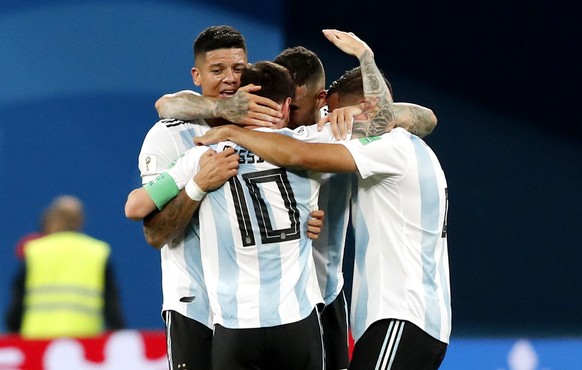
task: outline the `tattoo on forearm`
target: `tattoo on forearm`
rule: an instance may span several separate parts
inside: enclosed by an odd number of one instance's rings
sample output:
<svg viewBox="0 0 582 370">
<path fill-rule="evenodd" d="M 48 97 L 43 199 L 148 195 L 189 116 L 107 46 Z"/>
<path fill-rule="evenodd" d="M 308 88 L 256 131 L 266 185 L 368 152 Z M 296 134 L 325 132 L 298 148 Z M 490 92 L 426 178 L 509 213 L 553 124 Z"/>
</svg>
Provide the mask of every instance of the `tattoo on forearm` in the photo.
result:
<svg viewBox="0 0 582 370">
<path fill-rule="evenodd" d="M 153 213 L 144 220 L 144 234 L 149 244 L 153 243 L 164 244 L 168 243 L 177 237 L 181 236 L 192 218 L 196 208 L 193 203 L 186 200 L 187 195 L 182 191 L 170 202 L 164 206 L 162 211 Z"/>
<path fill-rule="evenodd" d="M 394 120 L 394 110 L 392 97 L 382 75 L 375 62 L 371 52 L 367 51 L 362 57 L 360 61 L 363 81 L 364 91 L 366 118 L 365 120 L 354 122 L 353 135 L 372 136 L 382 135 L 386 130 L 387 125 Z"/>
<path fill-rule="evenodd" d="M 204 119 L 212 118 L 215 107 L 215 103 L 207 98 L 199 95 L 188 94 L 183 97 L 181 95 L 168 101 L 165 105 L 165 109 L 159 113 L 162 118 L 171 118 L 183 120 L 192 120 L 201 118 Z"/>
</svg>

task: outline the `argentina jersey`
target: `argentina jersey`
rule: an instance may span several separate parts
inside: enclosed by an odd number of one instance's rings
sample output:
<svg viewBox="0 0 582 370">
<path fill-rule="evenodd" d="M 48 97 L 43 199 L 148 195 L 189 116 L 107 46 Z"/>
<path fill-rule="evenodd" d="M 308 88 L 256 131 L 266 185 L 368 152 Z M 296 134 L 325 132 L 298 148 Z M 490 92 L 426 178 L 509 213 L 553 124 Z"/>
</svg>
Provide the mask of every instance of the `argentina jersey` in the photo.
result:
<svg viewBox="0 0 582 370">
<path fill-rule="evenodd" d="M 215 323 L 228 328 L 247 328 L 268 327 L 292 323 L 306 318 L 322 300 L 314 265 L 311 240 L 306 236 L 306 227 L 311 211 L 316 210 L 319 185 L 319 174 L 280 168 L 267 162 L 234 143 L 228 142 L 210 146 L 218 152 L 232 146 L 240 156 L 238 174 L 232 178 L 222 187 L 208 194 L 200 206 L 201 244 L 205 278 Z M 279 131 L 293 136 L 292 130 L 284 129 Z"/>
<path fill-rule="evenodd" d="M 398 127 L 380 137 L 353 140 L 345 144 L 358 166 L 358 190 L 352 206 L 355 241 L 355 257 L 351 314 L 351 325 L 355 341 L 359 339 L 370 325 L 381 319 L 396 319 L 410 321 L 437 340 L 448 343 L 451 329 L 451 310 L 448 255 L 446 232 L 446 216 L 448 203 L 446 178 L 437 158 L 430 148 L 419 138 Z"/>
<path fill-rule="evenodd" d="M 343 257 L 349 218 L 349 208 L 352 189 L 352 183 L 355 179 L 352 173 L 344 173 L 336 174 L 326 173 L 322 175 L 318 204 L 320 210 L 325 210 L 324 225 L 317 239 L 313 241 L 314 258 L 316 266 L 319 285 L 326 305 L 330 304 L 336 299 L 344 285 L 343 272 Z"/>
<path fill-rule="evenodd" d="M 162 288 L 163 298 L 162 311 L 172 310 L 201 323 L 212 329 L 213 325 L 210 315 L 209 304 L 203 277 L 202 264 L 200 253 L 200 242 L 198 230 L 198 221 L 196 215 L 186 229 L 184 237 L 176 239 L 169 245 L 165 245 L 160 251 L 162 275 Z M 183 121 L 171 119 L 164 119 L 157 122 L 149 131 L 145 137 L 139 157 L 139 166 L 143 183 L 145 184 L 172 166 L 177 159 L 194 146 L 194 138 L 202 135 L 210 129 L 204 120 L 188 121 Z"/>
</svg>

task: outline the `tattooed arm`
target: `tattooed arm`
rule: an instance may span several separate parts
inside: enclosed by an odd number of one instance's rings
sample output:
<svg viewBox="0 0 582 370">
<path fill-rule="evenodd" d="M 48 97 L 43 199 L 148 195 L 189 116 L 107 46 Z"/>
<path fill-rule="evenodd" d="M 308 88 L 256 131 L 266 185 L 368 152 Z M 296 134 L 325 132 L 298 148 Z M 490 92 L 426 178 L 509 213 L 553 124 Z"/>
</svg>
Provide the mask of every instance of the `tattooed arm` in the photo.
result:
<svg viewBox="0 0 582 370">
<path fill-rule="evenodd" d="M 354 124 L 352 130 L 352 138 L 381 135 L 390 129 L 393 125 L 387 127 L 387 124 L 394 121 L 394 110 L 392 97 L 387 85 L 382 74 L 375 63 L 373 52 L 367 44 L 352 33 L 335 30 L 323 30 L 324 36 L 340 49 L 346 53 L 357 57 L 360 61 L 364 92 L 364 100 L 362 104 L 363 113 L 354 119 Z"/>
<path fill-rule="evenodd" d="M 169 244 L 175 239 L 182 236 L 187 226 L 190 222 L 194 214 L 198 208 L 200 202 L 194 201 L 189 198 L 183 189 L 177 196 L 164 206 L 164 208 L 160 211 L 157 210 L 151 213 L 143 219 L 143 226 L 145 239 L 148 244 L 158 249 L 162 248 L 165 244 Z"/>
<path fill-rule="evenodd" d="M 230 122 L 245 125 L 265 126 L 269 127 L 280 122 L 281 114 L 281 107 L 272 100 L 251 93 L 260 90 L 260 86 L 248 85 L 238 89 L 236 93 L 230 98 L 225 99 L 202 96 L 190 90 L 186 90 L 171 94 L 166 94 L 156 101 L 155 106 L 160 118 L 173 118 L 183 120 L 207 119 L 209 124 L 213 126 L 222 122 L 211 119 L 223 119 Z"/>
<path fill-rule="evenodd" d="M 144 234 L 147 243 L 158 249 L 169 243 L 176 238 L 182 236 L 199 205 L 200 201 L 192 200 L 183 188 L 172 200 L 164 205 L 158 197 L 158 203 L 154 202 L 151 195 L 146 190 L 145 185 L 132 191 L 129 195 L 125 205 L 125 213 L 127 218 L 134 220 L 143 220 Z M 181 189 L 192 179 L 199 189 L 204 193 L 219 187 L 237 172 L 239 158 L 234 149 L 229 148 L 219 153 L 209 150 L 200 155 L 195 152 L 206 150 L 202 147 L 195 147 L 179 158 L 174 166 L 165 173 L 158 176 L 155 181 L 165 175 L 172 178 L 177 188 Z"/>
<path fill-rule="evenodd" d="M 400 127 L 405 129 L 413 134 L 423 138 L 429 135 L 433 131 L 437 124 L 437 118 L 431 109 L 418 105 L 410 103 L 394 103 L 394 116 L 396 127 Z"/>
</svg>

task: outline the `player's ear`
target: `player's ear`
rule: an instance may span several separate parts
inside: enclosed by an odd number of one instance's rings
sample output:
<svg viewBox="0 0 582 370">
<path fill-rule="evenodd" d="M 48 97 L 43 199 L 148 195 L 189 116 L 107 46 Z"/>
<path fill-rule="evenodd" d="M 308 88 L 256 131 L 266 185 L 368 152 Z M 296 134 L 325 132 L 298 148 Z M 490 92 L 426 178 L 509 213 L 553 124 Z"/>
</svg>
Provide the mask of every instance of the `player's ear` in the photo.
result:
<svg viewBox="0 0 582 370">
<path fill-rule="evenodd" d="M 196 67 L 194 67 L 191 69 L 191 73 L 193 81 L 193 82 L 196 86 L 200 86 L 201 85 L 200 78 L 200 73 Z"/>
<path fill-rule="evenodd" d="M 291 97 L 287 97 L 283 103 L 282 106 L 281 112 L 285 118 L 290 116 L 290 105 L 292 101 L 292 99 Z"/>
<path fill-rule="evenodd" d="M 319 90 L 316 95 L 316 98 L 317 108 L 320 109 L 326 105 L 327 103 L 326 99 L 327 97 L 327 91 L 325 89 Z"/>
</svg>

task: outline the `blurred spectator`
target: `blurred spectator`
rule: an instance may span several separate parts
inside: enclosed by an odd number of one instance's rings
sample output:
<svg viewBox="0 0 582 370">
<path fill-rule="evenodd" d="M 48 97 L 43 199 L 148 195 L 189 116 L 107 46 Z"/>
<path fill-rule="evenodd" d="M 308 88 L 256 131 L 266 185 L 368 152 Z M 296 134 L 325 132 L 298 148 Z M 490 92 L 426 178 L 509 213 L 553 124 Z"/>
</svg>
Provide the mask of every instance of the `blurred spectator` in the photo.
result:
<svg viewBox="0 0 582 370">
<path fill-rule="evenodd" d="M 55 199 L 44 213 L 43 221 L 45 236 L 28 241 L 23 247 L 24 261 L 13 283 L 12 300 L 6 319 L 6 325 L 9 331 L 18 333 L 27 338 L 86 337 L 100 334 L 104 330 L 120 329 L 124 326 L 116 287 L 110 262 L 110 248 L 107 243 L 85 235 L 81 231 L 84 220 L 83 204 L 74 196 L 60 196 Z"/>
</svg>

